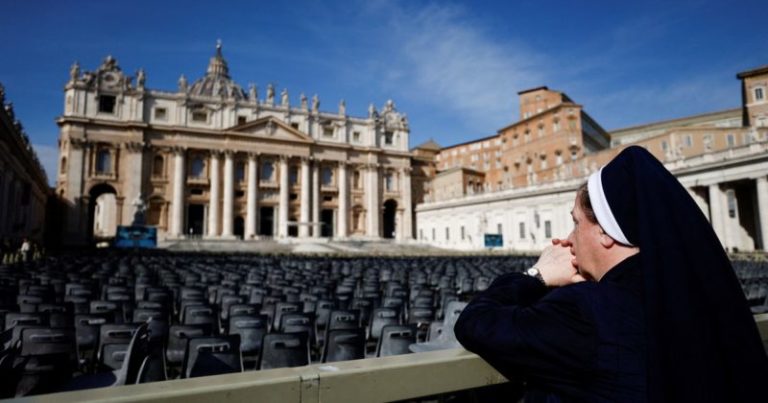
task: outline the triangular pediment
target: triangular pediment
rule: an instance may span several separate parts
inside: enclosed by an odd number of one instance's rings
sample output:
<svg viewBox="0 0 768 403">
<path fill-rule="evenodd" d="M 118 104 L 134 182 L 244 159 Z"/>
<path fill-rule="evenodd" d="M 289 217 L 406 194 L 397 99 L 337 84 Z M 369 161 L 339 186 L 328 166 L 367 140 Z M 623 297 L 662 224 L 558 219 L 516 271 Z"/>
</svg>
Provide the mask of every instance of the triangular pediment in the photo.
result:
<svg viewBox="0 0 768 403">
<path fill-rule="evenodd" d="M 235 126 L 226 131 L 242 135 L 249 135 L 255 137 L 280 141 L 298 142 L 307 143 L 314 143 L 314 139 L 302 132 L 286 124 L 273 116 L 269 116 Z"/>
</svg>

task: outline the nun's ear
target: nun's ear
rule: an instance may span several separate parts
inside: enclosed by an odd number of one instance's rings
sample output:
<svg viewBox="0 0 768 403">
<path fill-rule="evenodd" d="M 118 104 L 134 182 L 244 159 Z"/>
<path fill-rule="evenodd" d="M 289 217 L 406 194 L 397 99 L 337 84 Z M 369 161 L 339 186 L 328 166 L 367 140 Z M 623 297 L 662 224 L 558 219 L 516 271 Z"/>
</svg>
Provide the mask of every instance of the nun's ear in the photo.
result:
<svg viewBox="0 0 768 403">
<path fill-rule="evenodd" d="M 600 243 L 605 249 L 610 248 L 617 242 L 601 228 L 600 228 Z"/>
</svg>

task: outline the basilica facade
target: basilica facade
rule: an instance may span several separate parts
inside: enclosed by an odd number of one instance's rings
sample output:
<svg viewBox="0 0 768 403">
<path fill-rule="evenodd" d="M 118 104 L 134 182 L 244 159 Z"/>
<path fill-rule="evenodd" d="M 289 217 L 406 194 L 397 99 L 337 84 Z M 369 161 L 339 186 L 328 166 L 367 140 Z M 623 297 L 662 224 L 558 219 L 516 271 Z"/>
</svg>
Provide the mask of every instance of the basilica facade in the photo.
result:
<svg viewBox="0 0 768 403">
<path fill-rule="evenodd" d="M 174 93 L 146 88 L 147 74 L 141 69 L 131 77 L 123 72 L 114 58 L 108 56 L 95 71 L 81 71 L 79 64 L 73 65 L 65 89 L 64 114 L 58 118 L 60 155 L 56 193 L 65 203 L 63 238 L 69 243 L 82 243 L 114 236 L 117 225 L 145 224 L 157 227 L 160 239 L 202 238 L 239 239 L 332 237 L 338 239 L 412 238 L 411 161 L 408 120 L 389 100 L 378 110 L 371 104 L 365 117 L 348 116 L 343 99 L 334 113 L 321 110 L 317 94 L 310 99 L 303 93 L 294 104 L 285 88 L 278 94 L 270 83 L 262 97 L 253 83 L 246 91 L 232 79 L 219 43 L 203 77 L 190 82 L 182 74 Z"/>
</svg>

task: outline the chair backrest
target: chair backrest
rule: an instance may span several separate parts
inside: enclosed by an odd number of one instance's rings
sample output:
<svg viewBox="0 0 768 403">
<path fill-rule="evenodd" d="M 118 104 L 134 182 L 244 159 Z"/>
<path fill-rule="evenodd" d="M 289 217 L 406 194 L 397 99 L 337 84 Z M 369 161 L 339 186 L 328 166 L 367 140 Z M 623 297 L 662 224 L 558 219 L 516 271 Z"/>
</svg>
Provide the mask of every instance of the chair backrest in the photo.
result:
<svg viewBox="0 0 768 403">
<path fill-rule="evenodd" d="M 382 333 L 377 346 L 377 357 L 405 354 L 410 353 L 409 345 L 416 342 L 417 328 L 413 325 L 389 325 L 382 328 Z"/>
<path fill-rule="evenodd" d="M 76 354 L 76 341 L 75 330 L 71 328 L 56 328 L 34 327 L 26 327 L 21 334 L 21 356 L 62 355 L 69 356 L 74 361 Z"/>
<path fill-rule="evenodd" d="M 271 333 L 264 336 L 258 368 L 263 369 L 291 367 L 307 365 L 310 363 L 308 337 L 306 333 Z"/>
<path fill-rule="evenodd" d="M 280 328 L 281 320 L 282 315 L 287 314 L 298 313 L 302 311 L 302 305 L 297 302 L 277 302 L 275 305 L 275 313 L 273 319 L 273 328 L 278 329 Z"/>
<path fill-rule="evenodd" d="M 5 316 L 5 330 L 10 329 L 18 325 L 48 325 L 48 315 L 44 313 L 28 313 L 12 312 L 8 312 Z"/>
<path fill-rule="evenodd" d="M 228 317 L 231 318 L 235 316 L 244 315 L 257 315 L 261 307 L 259 305 L 247 304 L 233 304 L 229 306 L 228 313 Z"/>
<path fill-rule="evenodd" d="M 430 308 L 410 308 L 408 314 L 408 323 L 415 324 L 423 324 L 431 322 L 434 318 L 434 309 Z"/>
<path fill-rule="evenodd" d="M 335 330 L 329 331 L 326 340 L 322 358 L 322 362 L 330 362 L 352 360 L 365 358 L 365 333 L 364 329 L 346 329 L 344 330 Z"/>
<path fill-rule="evenodd" d="M 101 324 L 99 338 L 98 361 L 110 368 L 115 369 L 119 369 L 124 358 L 124 353 L 140 324 Z"/>
<path fill-rule="evenodd" d="M 202 337 L 211 336 L 212 332 L 209 326 L 203 325 L 174 325 L 170 327 L 166 352 L 166 357 L 168 362 L 174 364 L 182 364 L 186 348 L 187 339 L 197 337 Z"/>
<path fill-rule="evenodd" d="M 205 325 L 210 326 L 212 330 L 217 331 L 219 327 L 218 324 L 218 319 L 215 307 L 206 305 L 191 305 L 184 308 L 184 318 L 182 324 L 189 325 Z"/>
<path fill-rule="evenodd" d="M 241 353 L 240 350 L 240 336 L 236 334 L 230 335 L 214 337 L 191 338 L 188 341 L 182 373 L 182 377 L 187 378 L 228 373 L 243 372 Z"/>
<path fill-rule="evenodd" d="M 80 350 L 93 349 L 97 346 L 99 339 L 101 325 L 108 323 L 109 319 L 107 314 L 79 314 L 75 316 L 75 323 L 76 339 L 77 345 Z"/>
<path fill-rule="evenodd" d="M 238 334 L 241 338 L 241 350 L 244 355 L 257 355 L 261 350 L 263 337 L 267 332 L 269 318 L 265 315 L 251 314 L 249 315 L 239 315 L 230 317 L 228 329 L 228 334 Z"/>
<path fill-rule="evenodd" d="M 123 355 L 121 364 L 116 374 L 116 379 L 115 386 L 137 383 L 139 373 L 142 365 L 150 352 L 150 341 L 149 322 L 141 324 L 137 327 Z M 122 344 L 118 344 L 110 346 L 122 346 Z"/>
<path fill-rule="evenodd" d="M 374 310 L 370 323 L 369 330 L 369 338 L 372 340 L 377 340 L 381 337 L 381 332 L 384 326 L 391 325 L 400 324 L 400 314 L 398 309 L 381 307 Z"/>
<path fill-rule="evenodd" d="M 333 310 L 330 314 L 326 330 L 349 329 L 355 329 L 360 327 L 360 311 L 355 309 L 353 310 Z"/>
</svg>

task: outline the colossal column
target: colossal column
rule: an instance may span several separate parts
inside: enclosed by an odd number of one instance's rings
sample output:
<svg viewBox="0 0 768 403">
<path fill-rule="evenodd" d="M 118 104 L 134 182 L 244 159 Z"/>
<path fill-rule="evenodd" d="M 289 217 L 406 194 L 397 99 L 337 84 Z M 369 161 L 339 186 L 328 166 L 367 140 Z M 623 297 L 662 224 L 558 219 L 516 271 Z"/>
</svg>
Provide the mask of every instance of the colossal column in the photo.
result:
<svg viewBox="0 0 768 403">
<path fill-rule="evenodd" d="M 210 158 L 210 180 L 208 222 L 208 236 L 213 237 L 220 235 L 219 226 L 220 186 L 220 152 L 217 150 L 212 150 Z"/>
<path fill-rule="evenodd" d="M 230 150 L 225 150 L 224 173 L 224 183 L 223 206 L 223 217 L 222 221 L 223 225 L 222 232 L 223 237 L 233 237 L 233 206 L 234 184 L 234 152 Z"/>
<path fill-rule="evenodd" d="M 339 164 L 338 209 L 338 218 L 337 222 L 338 226 L 337 232 L 337 236 L 341 238 L 346 238 L 348 235 L 348 225 L 347 220 L 349 213 L 349 205 L 348 201 L 349 197 L 347 163 L 342 160 Z"/>
<path fill-rule="evenodd" d="M 302 223 L 299 227 L 299 237 L 304 238 L 309 237 L 309 226 L 307 225 L 310 220 L 310 172 L 309 159 L 305 157 L 301 159 L 301 197 L 300 222 Z"/>
<path fill-rule="evenodd" d="M 256 234 L 257 195 L 258 188 L 257 155 L 254 153 L 248 153 L 248 165 L 247 202 L 247 209 L 245 227 L 245 239 L 252 239 Z"/>
<path fill-rule="evenodd" d="M 320 160 L 315 160 L 312 167 L 312 215 L 311 219 L 314 224 L 312 227 L 312 236 L 317 238 L 321 235 L 320 218 L 320 168 Z"/>
<path fill-rule="evenodd" d="M 411 179 L 411 167 L 406 167 L 401 170 L 401 198 L 403 205 L 403 219 L 401 220 L 402 228 L 399 232 L 402 234 L 402 239 L 409 240 L 413 239 L 413 228 L 412 219 L 413 215 L 412 210 Z"/>
<path fill-rule="evenodd" d="M 171 235 L 179 237 L 183 234 L 184 212 L 185 172 L 185 149 L 180 147 L 173 148 L 174 160 L 173 193 L 172 206 Z"/>
<path fill-rule="evenodd" d="M 713 184 L 708 187 L 709 194 L 710 216 L 710 221 L 714 230 L 720 241 L 722 246 L 725 246 L 725 238 L 724 223 L 725 219 L 722 205 L 722 192 L 718 184 Z"/>
<path fill-rule="evenodd" d="M 367 219 L 368 223 L 367 228 L 367 235 L 371 237 L 380 237 L 380 231 L 379 227 L 380 219 L 379 171 L 378 164 L 373 163 L 367 166 L 367 184 L 366 192 L 368 197 L 367 214 Z"/>
<path fill-rule="evenodd" d="M 278 238 L 279 237 L 283 238 L 288 236 L 289 196 L 289 175 L 288 156 L 280 156 L 280 179 L 279 202 Z"/>
<path fill-rule="evenodd" d="M 768 179 L 764 176 L 760 176 L 756 181 L 758 208 L 762 244 L 762 248 L 764 251 L 768 250 Z"/>
</svg>

